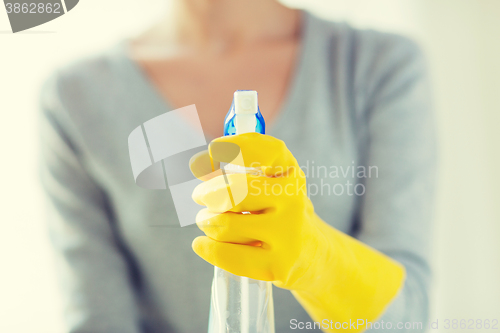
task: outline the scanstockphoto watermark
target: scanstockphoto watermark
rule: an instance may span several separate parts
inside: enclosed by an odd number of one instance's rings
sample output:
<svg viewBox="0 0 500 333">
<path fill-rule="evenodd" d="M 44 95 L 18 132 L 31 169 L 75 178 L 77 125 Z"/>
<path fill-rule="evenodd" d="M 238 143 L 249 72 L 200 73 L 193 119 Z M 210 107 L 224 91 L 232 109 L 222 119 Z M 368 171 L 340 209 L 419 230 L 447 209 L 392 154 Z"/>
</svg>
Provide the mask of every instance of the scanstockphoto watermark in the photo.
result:
<svg viewBox="0 0 500 333">
<path fill-rule="evenodd" d="M 58 18 L 66 14 L 74 8 L 78 4 L 79 0 L 4 0 L 4 5 L 13 33 L 15 33 L 29 29 L 43 24 Z"/>
<path fill-rule="evenodd" d="M 366 330 L 370 329 L 379 330 L 395 329 L 418 330 L 422 330 L 423 326 L 422 322 L 386 322 L 382 320 L 381 321 L 371 322 L 365 319 L 358 319 L 341 322 L 327 319 L 324 319 L 319 322 L 303 322 L 296 319 L 290 319 L 290 329 L 295 330 L 311 330 L 315 329 L 330 330 L 357 330 L 361 329 Z"/>
<path fill-rule="evenodd" d="M 302 183 L 296 178 L 292 183 L 288 183 L 284 185 L 270 182 L 265 179 L 253 179 L 250 183 L 250 189 L 249 194 L 255 196 L 259 196 L 263 195 L 268 196 L 278 196 L 282 195 L 293 196 L 299 194 L 308 195 L 309 197 L 319 195 L 323 196 L 328 195 L 343 196 L 341 195 L 354 196 L 363 196 L 366 191 L 365 185 L 361 183 L 353 183 L 347 180 L 343 183 L 338 183 L 332 184 L 320 178 L 320 184 L 314 183 Z"/>
<path fill-rule="evenodd" d="M 196 187 L 206 180 L 221 176 L 226 185 L 226 201 L 230 206 L 224 207 L 226 212 L 240 203 L 248 196 L 258 194 L 254 191 L 264 191 L 263 195 L 294 195 L 304 193 L 310 196 L 319 195 L 365 195 L 366 178 L 378 178 L 379 172 L 377 166 L 359 166 L 354 162 L 335 165 L 323 165 L 312 160 L 306 161 L 299 167 L 271 167 L 245 163 L 244 153 L 238 145 L 228 142 L 207 143 L 195 105 L 189 105 L 157 116 L 137 126 L 129 135 L 128 142 L 130 160 L 133 179 L 139 187 L 151 190 L 168 190 L 181 227 L 188 226 L 195 223 L 200 206 L 192 200 L 192 194 Z M 244 174 L 248 173 L 264 177 L 256 177 L 261 182 L 267 182 L 269 186 L 247 183 L 248 179 L 245 175 L 225 176 L 232 173 Z M 290 176 L 287 180 L 282 182 L 275 180 L 272 184 L 281 183 L 282 185 L 271 185 L 271 177 Z M 184 130 L 182 119 L 192 119 L 191 130 Z M 192 159 L 196 156 L 207 156 L 210 151 L 210 158 Z M 196 175 L 190 167 L 196 165 Z"/>
<path fill-rule="evenodd" d="M 304 173 L 305 177 L 310 178 L 319 178 L 342 179 L 349 179 L 378 178 L 378 166 L 371 166 L 357 165 L 352 160 L 350 165 L 329 165 L 331 166 L 320 165 L 313 160 L 309 161 L 308 159 L 305 164 L 300 166 L 300 168 Z"/>
<path fill-rule="evenodd" d="M 369 178 L 378 178 L 379 171 L 377 166 L 371 166 L 355 165 L 354 161 L 349 165 L 333 165 L 327 166 L 318 164 L 313 161 L 308 161 L 298 169 L 294 168 L 286 168 L 279 166 L 273 168 L 273 174 L 280 176 L 285 175 L 295 180 L 284 185 L 278 183 L 274 183 L 265 179 L 255 179 L 250 182 L 250 190 L 249 194 L 257 196 L 264 195 L 269 196 L 307 194 L 309 197 L 318 195 L 322 196 L 327 195 L 341 196 L 345 195 L 350 196 L 363 196 L 366 192 L 365 180 Z M 251 168 L 257 170 L 263 167 L 258 163 L 252 163 Z M 307 182 L 302 180 L 306 178 Z"/>
</svg>

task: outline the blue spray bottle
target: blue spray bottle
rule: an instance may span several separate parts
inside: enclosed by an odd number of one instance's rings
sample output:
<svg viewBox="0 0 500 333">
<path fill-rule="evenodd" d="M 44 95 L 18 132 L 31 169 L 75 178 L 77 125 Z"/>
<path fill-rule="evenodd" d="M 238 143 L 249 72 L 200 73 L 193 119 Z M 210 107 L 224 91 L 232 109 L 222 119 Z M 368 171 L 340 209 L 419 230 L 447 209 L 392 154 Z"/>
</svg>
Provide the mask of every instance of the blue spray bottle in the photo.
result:
<svg viewBox="0 0 500 333">
<path fill-rule="evenodd" d="M 272 282 L 260 281 L 234 275 L 214 266 L 214 277 L 212 288 L 210 316 L 208 333 L 274 333 L 274 311 L 272 293 Z M 239 90 L 234 93 L 233 102 L 224 122 L 224 136 L 253 132 L 265 134 L 265 123 L 258 106 L 258 97 L 256 91 Z"/>
</svg>

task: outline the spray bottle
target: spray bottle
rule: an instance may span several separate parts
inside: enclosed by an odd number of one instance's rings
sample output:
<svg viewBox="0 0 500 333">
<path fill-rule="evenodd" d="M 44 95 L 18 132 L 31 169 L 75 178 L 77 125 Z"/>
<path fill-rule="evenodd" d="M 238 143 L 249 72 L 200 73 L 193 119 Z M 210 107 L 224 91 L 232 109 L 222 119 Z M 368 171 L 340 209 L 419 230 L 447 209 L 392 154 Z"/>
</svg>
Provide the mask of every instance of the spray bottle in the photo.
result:
<svg viewBox="0 0 500 333">
<path fill-rule="evenodd" d="M 214 266 L 214 276 L 212 288 L 210 316 L 208 333 L 274 333 L 274 311 L 272 293 L 272 282 L 260 281 L 234 275 Z M 258 99 L 256 91 L 237 90 L 234 94 L 233 102 L 224 122 L 224 135 L 234 135 L 252 132 L 265 133 L 265 123 L 258 106 Z M 246 168 L 248 172 L 252 172 L 251 168 Z"/>
</svg>

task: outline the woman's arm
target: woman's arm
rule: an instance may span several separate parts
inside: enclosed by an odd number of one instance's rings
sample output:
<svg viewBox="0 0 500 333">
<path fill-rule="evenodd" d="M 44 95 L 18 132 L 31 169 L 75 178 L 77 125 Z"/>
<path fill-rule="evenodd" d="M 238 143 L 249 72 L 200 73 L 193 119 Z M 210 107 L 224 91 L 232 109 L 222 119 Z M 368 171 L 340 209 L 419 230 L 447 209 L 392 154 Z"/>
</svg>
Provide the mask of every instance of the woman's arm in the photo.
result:
<svg viewBox="0 0 500 333">
<path fill-rule="evenodd" d="M 429 85 L 425 60 L 419 47 L 412 41 L 402 37 L 388 35 L 376 60 L 376 69 L 367 81 L 371 82 L 371 88 L 366 90 L 371 94 L 365 109 L 368 122 L 368 132 L 367 165 L 377 167 L 378 176 L 366 179 L 366 192 L 363 197 L 359 219 L 360 225 L 359 232 L 356 236 L 360 241 L 377 249 L 405 266 L 407 275 L 404 288 L 380 320 L 394 324 L 411 322 L 412 330 L 404 329 L 400 331 L 424 331 L 428 320 L 428 294 L 431 275 L 430 268 L 430 245 L 432 238 L 432 219 L 435 194 L 436 160 L 436 139 Z"/>
<path fill-rule="evenodd" d="M 381 59 L 372 73 L 379 71 L 365 119 L 368 129 L 368 147 L 362 156 L 367 156 L 366 163 L 379 169 L 378 174 L 366 181 L 366 193 L 362 200 L 358 221 L 359 227 L 356 239 L 333 228 L 314 213 L 314 208 L 305 191 L 305 176 L 294 157 L 283 142 L 269 136 L 251 133 L 215 139 L 211 145 L 210 156 L 223 156 L 228 143 L 237 145 L 241 151 L 244 166 L 261 167 L 266 177 L 249 175 L 228 174 L 227 181 L 219 176 L 206 181 L 195 189 L 192 196 L 196 202 L 207 207 L 197 215 L 197 224 L 207 235 L 194 239 L 193 250 L 207 261 L 234 274 L 272 282 L 278 286 L 290 290 L 311 316 L 326 331 L 344 330 L 352 332 L 363 332 L 385 313 L 396 331 L 400 322 L 411 321 L 423 322 L 421 326 L 411 328 L 423 330 L 427 318 L 428 244 L 434 168 L 434 143 L 426 85 L 423 77 L 419 53 L 403 44 L 396 43 L 396 49 Z M 234 200 L 227 195 L 230 191 Z"/>
<path fill-rule="evenodd" d="M 319 268 L 312 271 L 313 276 L 331 276 L 313 280 L 316 287 L 309 290 L 291 291 L 315 320 L 332 319 L 334 323 L 350 317 L 361 324 L 348 327 L 379 330 L 383 327 L 398 332 L 413 332 L 424 331 L 428 321 L 428 293 L 430 276 L 429 251 L 436 165 L 435 134 L 425 61 L 419 48 L 411 41 L 402 37 L 371 32 L 364 32 L 362 44 L 369 47 L 357 49 L 365 66 L 360 66 L 364 70 L 357 73 L 359 92 L 362 96 L 357 100 L 366 100 L 360 118 L 363 123 L 360 133 L 364 133 L 361 155 L 366 157 L 363 163 L 368 171 L 373 166 L 371 177 L 367 178 L 365 184 L 366 192 L 361 198 L 360 210 L 356 220 L 358 229 L 355 236 L 361 243 L 326 226 L 323 233 L 331 240 L 332 248 Z M 398 283 L 397 270 L 373 250 L 378 251 L 404 266 L 406 273 L 404 286 L 393 300 L 388 297 Z M 368 315 L 369 306 L 375 306 L 379 323 L 374 327 L 375 321 L 358 315 L 364 312 Z M 379 297 L 381 301 L 371 302 Z M 372 268 L 370 263 L 377 263 Z"/>
<path fill-rule="evenodd" d="M 106 202 L 106 196 L 86 171 L 81 162 L 76 143 L 72 141 L 73 126 L 70 119 L 64 110 L 59 91 L 61 84 L 57 78 L 52 78 L 44 87 L 41 100 L 42 115 L 41 120 L 41 175 L 43 186 L 48 198 L 48 224 L 52 243 L 56 253 L 58 273 L 64 294 L 65 317 L 69 332 L 118 333 L 136 333 L 140 331 L 139 320 L 126 261 L 117 242 L 111 212 Z"/>
</svg>

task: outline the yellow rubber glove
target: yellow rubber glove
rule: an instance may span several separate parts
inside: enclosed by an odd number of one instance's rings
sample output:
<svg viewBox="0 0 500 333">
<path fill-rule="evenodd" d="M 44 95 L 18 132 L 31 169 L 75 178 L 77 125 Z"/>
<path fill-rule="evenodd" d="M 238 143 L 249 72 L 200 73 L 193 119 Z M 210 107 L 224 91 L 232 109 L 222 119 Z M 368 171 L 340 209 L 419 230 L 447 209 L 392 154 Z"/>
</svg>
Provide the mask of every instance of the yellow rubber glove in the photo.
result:
<svg viewBox="0 0 500 333">
<path fill-rule="evenodd" d="M 207 235 L 198 237 L 192 242 L 193 251 L 210 263 L 236 275 L 272 282 L 279 287 L 289 289 L 314 320 L 320 322 L 324 320 L 343 323 L 360 319 L 373 322 L 378 319 L 403 286 L 405 274 L 403 266 L 381 253 L 330 226 L 315 214 L 313 206 L 306 193 L 306 179 L 296 160 L 283 142 L 270 136 L 253 133 L 218 138 L 212 142 L 210 152 L 201 153 L 193 157 L 190 164 L 194 175 L 205 181 L 194 190 L 193 198 L 198 204 L 206 206 L 197 216 L 197 225 Z M 227 182 L 219 171 L 213 173 L 213 177 L 201 177 L 207 174 L 206 161 L 211 158 L 212 166 L 217 165 L 215 156 L 223 154 L 224 147 L 223 143 L 233 143 L 240 147 L 245 167 L 258 167 L 264 175 L 227 174 Z M 248 188 L 246 195 L 239 203 L 227 195 Z M 366 326 L 362 325 L 346 331 L 361 332 Z"/>
</svg>

